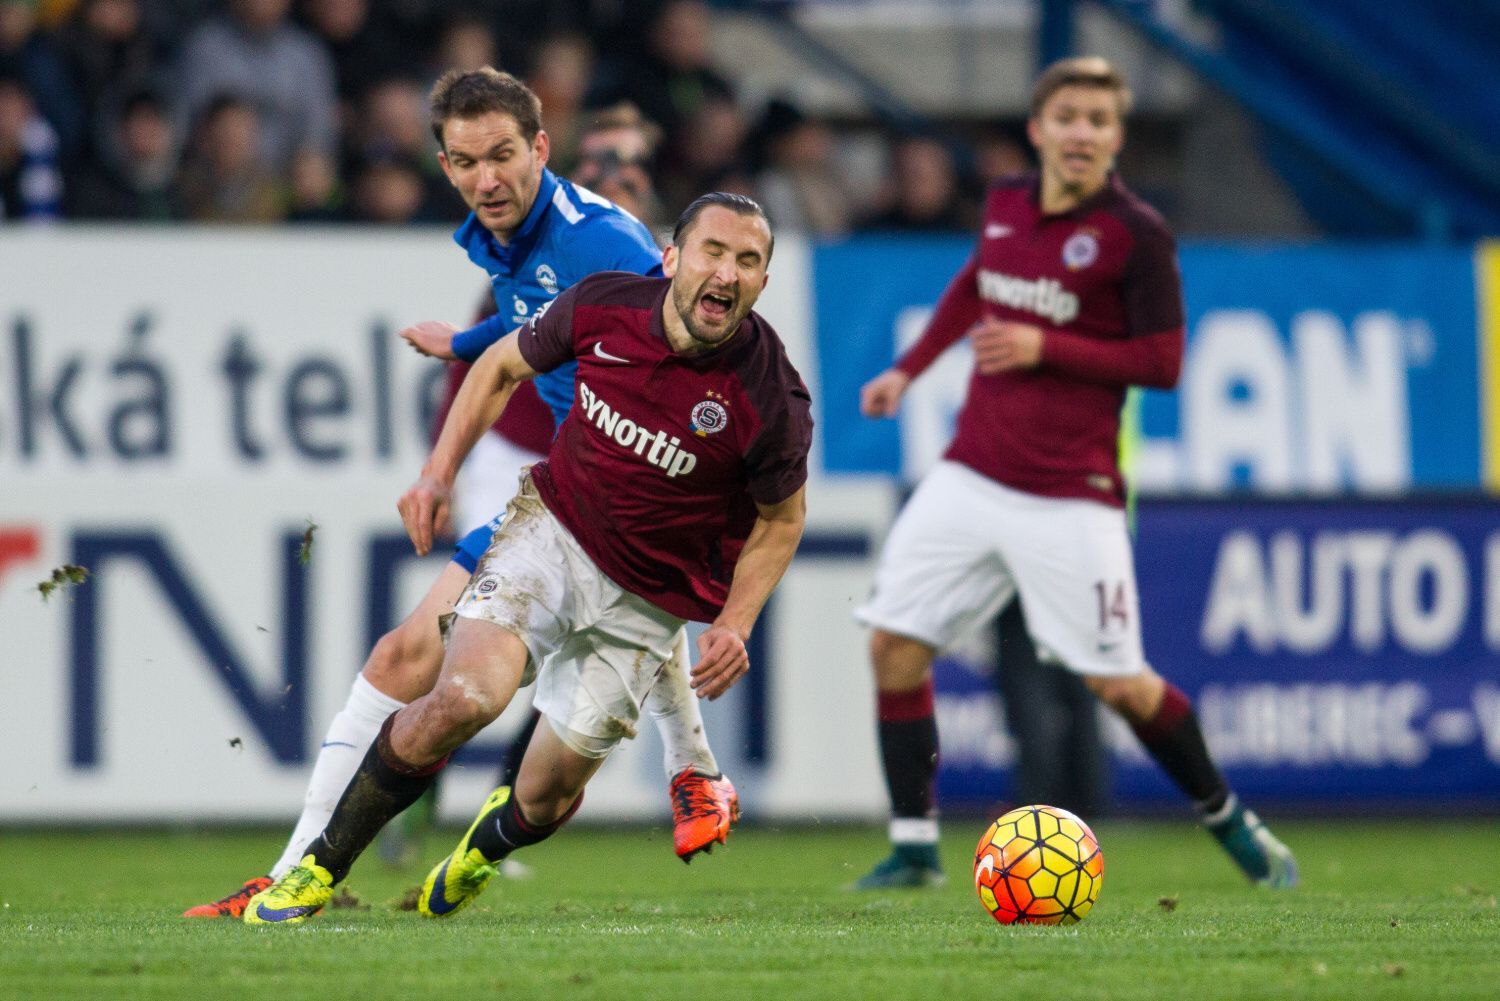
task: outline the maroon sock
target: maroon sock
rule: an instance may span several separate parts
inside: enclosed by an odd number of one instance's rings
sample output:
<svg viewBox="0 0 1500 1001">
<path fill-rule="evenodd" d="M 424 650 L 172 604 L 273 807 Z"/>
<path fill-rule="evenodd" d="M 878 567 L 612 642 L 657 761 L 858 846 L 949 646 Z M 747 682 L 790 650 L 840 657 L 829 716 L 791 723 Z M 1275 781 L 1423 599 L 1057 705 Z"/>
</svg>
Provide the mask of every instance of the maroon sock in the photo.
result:
<svg viewBox="0 0 1500 1001">
<path fill-rule="evenodd" d="M 384 825 L 421 797 L 447 762 L 447 756 L 430 765 L 416 766 L 398 756 L 389 742 L 395 716 L 394 712 L 385 722 L 338 803 L 324 831 L 308 847 L 307 852 L 332 873 L 336 883 L 344 878 L 355 861 Z"/>
<path fill-rule="evenodd" d="M 1162 701 L 1155 715 L 1148 721 L 1131 726 L 1146 749 L 1178 787 L 1191 798 L 1200 811 L 1211 813 L 1223 806 L 1229 793 L 1229 787 L 1211 757 L 1190 699 L 1177 686 L 1167 683 Z"/>
<path fill-rule="evenodd" d="M 924 818 L 936 815 L 934 784 L 939 754 L 938 735 L 934 712 L 933 685 L 930 679 L 919 688 L 903 691 L 882 691 L 877 693 L 879 738 L 883 764 L 894 816 L 900 818 Z"/>
</svg>

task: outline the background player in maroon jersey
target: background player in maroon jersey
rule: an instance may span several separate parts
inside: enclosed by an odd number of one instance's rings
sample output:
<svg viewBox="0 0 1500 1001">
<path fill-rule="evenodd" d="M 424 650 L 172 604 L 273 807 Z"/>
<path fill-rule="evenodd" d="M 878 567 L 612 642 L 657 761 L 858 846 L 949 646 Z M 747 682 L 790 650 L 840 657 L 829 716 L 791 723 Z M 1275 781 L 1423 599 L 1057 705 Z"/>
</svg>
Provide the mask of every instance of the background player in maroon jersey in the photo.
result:
<svg viewBox="0 0 1500 1001">
<path fill-rule="evenodd" d="M 1124 187 L 1114 170 L 1130 95 L 1119 73 L 1104 59 L 1089 57 L 1061 61 L 1044 71 L 1033 90 L 1028 133 L 1040 159 L 1040 172 L 998 184 L 990 191 L 977 250 L 943 294 L 927 330 L 905 356 L 862 388 L 861 410 L 870 417 L 893 416 L 909 383 L 951 344 L 966 334 L 974 346 L 975 369 L 946 459 L 924 481 L 891 529 L 870 601 L 855 614 L 873 628 L 870 647 L 876 681 L 881 752 L 893 809 L 893 853 L 856 884 L 862 888 L 913 887 L 941 882 L 933 783 L 938 756 L 931 667 L 938 651 L 1018 597 L 1038 652 L 1080 674 L 1090 689 L 1129 723 L 1148 751 L 1196 806 L 1204 823 L 1252 881 L 1279 888 L 1296 883 L 1293 856 L 1235 796 L 1210 756 L 1188 697 L 1153 671 L 1142 654 L 1135 582 L 1116 449 L 1120 409 L 1129 385 L 1171 388 L 1179 372 L 1184 330 L 1174 239 L 1157 213 Z"/>
<path fill-rule="evenodd" d="M 546 719 L 529 744 L 515 787 L 497 788 L 451 856 L 429 873 L 417 909 L 427 917 L 451 915 L 484 889 L 500 859 L 557 831 L 577 808 L 584 786 L 620 739 L 633 734 L 642 701 L 672 652 L 685 619 L 707 620 L 691 684 L 708 699 L 726 692 L 749 668 L 744 640 L 791 559 L 803 530 L 811 422 L 809 395 L 771 327 L 750 310 L 766 283 L 773 238 L 761 207 L 744 196 L 716 193 L 692 203 L 679 221 L 662 263 L 669 280 L 610 272 L 585 279 L 484 353 L 468 375 L 420 480 L 398 504 L 418 553 L 428 551 L 445 517 L 456 469 L 521 381 L 577 360 L 575 403 L 543 463 L 536 464 L 454 610 L 442 672 L 433 691 L 390 717 L 351 781 L 323 833 L 310 844 L 301 864 L 248 904 L 244 918 L 249 923 L 298 923 L 319 910 L 381 826 L 421 795 L 450 753 L 500 714 L 523 682 L 537 677 L 536 705 Z"/>
</svg>

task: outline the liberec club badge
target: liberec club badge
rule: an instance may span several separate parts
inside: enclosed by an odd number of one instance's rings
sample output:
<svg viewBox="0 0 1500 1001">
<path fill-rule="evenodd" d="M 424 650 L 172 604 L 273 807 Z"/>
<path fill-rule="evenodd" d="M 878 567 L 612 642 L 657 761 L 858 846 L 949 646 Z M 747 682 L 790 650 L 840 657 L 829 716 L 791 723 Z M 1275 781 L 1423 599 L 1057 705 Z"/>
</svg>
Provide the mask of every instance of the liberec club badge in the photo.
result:
<svg viewBox="0 0 1500 1001">
<path fill-rule="evenodd" d="M 698 437 L 705 437 L 723 430 L 727 426 L 728 412 L 720 401 L 726 399 L 713 391 L 708 391 L 707 398 L 693 407 L 690 420 L 692 430 Z"/>
</svg>

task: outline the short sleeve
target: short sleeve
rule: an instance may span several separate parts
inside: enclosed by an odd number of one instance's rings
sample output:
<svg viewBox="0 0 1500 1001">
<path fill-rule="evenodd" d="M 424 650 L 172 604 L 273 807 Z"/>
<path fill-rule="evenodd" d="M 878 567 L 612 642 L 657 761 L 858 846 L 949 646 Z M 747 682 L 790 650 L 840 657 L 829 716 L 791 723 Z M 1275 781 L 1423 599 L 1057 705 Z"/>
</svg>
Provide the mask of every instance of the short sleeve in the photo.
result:
<svg viewBox="0 0 1500 1001">
<path fill-rule="evenodd" d="M 812 439 L 813 425 L 810 394 L 799 378 L 789 388 L 786 407 L 775 422 L 763 430 L 747 456 L 748 492 L 756 503 L 767 506 L 779 503 L 794 494 L 807 480 L 807 461 Z"/>
<path fill-rule="evenodd" d="M 1127 332 L 1131 337 L 1147 335 L 1180 329 L 1184 324 L 1184 315 L 1180 272 L 1174 240 L 1166 227 L 1157 223 L 1134 227 L 1135 244 L 1132 249 L 1123 278 L 1123 299 Z"/>
<path fill-rule="evenodd" d="M 579 292 L 588 282 L 583 282 L 572 287 L 541 307 L 518 331 L 518 347 L 523 358 L 534 371 L 541 373 L 551 371 L 575 358 L 573 316 Z"/>
</svg>

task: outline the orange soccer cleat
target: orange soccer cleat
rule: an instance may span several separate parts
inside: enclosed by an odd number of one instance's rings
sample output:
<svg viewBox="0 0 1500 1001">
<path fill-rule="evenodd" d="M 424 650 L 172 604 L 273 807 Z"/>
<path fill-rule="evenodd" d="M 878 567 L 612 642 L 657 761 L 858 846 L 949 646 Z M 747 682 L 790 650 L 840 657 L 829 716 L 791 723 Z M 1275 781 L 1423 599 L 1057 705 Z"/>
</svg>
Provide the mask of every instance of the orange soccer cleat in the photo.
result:
<svg viewBox="0 0 1500 1001">
<path fill-rule="evenodd" d="M 273 881 L 269 876 L 259 876 L 246 881 L 240 889 L 217 901 L 192 907 L 183 912 L 183 917 L 194 918 L 226 918 L 237 919 L 241 918 L 246 906 L 252 897 L 271 886 Z"/>
<path fill-rule="evenodd" d="M 699 852 L 710 852 L 714 842 L 724 844 L 732 826 L 739 817 L 738 796 L 731 781 L 721 773 L 707 777 L 688 766 L 670 784 L 674 824 L 674 846 L 676 854 L 687 864 Z"/>
</svg>

